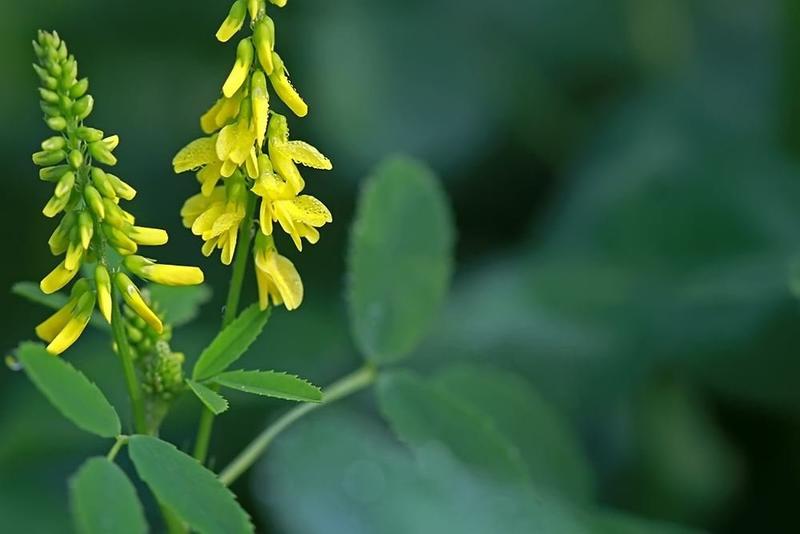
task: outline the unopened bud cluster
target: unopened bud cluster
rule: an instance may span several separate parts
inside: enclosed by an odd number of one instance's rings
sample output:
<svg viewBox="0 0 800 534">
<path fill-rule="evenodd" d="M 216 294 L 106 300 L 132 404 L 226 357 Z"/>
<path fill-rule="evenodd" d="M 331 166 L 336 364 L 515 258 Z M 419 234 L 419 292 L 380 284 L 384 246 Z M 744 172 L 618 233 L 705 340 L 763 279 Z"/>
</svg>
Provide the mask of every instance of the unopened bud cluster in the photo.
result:
<svg viewBox="0 0 800 534">
<path fill-rule="evenodd" d="M 163 328 L 159 319 L 145 304 L 136 286 L 125 271 L 154 282 L 175 285 L 201 284 L 204 274 L 195 267 L 160 265 L 136 255 L 139 246 L 163 245 L 168 239 L 165 230 L 138 226 L 133 215 L 120 206 L 120 201 L 133 199 L 137 192 L 129 185 L 103 168 L 116 165 L 117 160 L 113 153 L 120 139 L 84 124 L 94 108 L 94 100 L 88 93 L 88 78 L 79 79 L 77 62 L 57 33 L 40 32 L 33 44 L 37 59 L 34 68 L 40 80 L 41 107 L 47 125 L 55 134 L 41 143 L 41 150 L 33 154 L 33 162 L 40 167 L 39 175 L 42 180 L 53 184 L 53 194 L 42 211 L 47 218 L 62 217 L 48 242 L 52 255 L 65 257 L 39 284 L 46 295 L 61 290 L 74 279 L 85 264 L 96 264 L 87 271 L 93 274 L 75 282 L 66 305 L 36 328 L 37 334 L 46 341 L 50 352 L 60 354 L 76 341 L 87 325 L 96 307 L 108 322 L 112 317 L 112 285 L 120 293 L 123 300 L 157 331 Z M 124 258 L 124 265 L 111 266 L 113 252 Z"/>
<path fill-rule="evenodd" d="M 236 0 L 216 34 L 219 41 L 226 42 L 242 29 L 249 15 L 251 34 L 238 41 L 235 64 L 222 87 L 222 97 L 201 117 L 200 124 L 206 136 L 191 142 L 176 155 L 173 162 L 176 173 L 195 170 L 202 192 L 187 200 L 181 212 L 185 226 L 205 241 L 202 250 L 207 257 L 219 248 L 223 264 L 231 264 L 241 226 L 253 201 L 260 200 L 257 235 L 254 241 L 254 256 L 261 309 L 266 308 L 271 300 L 275 305 L 284 304 L 290 310 L 299 307 L 303 297 L 303 283 L 293 263 L 278 253 L 273 237 L 273 223 L 277 222 L 301 251 L 303 238 L 313 244 L 319 240 L 319 228 L 333 219 L 324 204 L 312 196 L 301 194 L 306 185 L 296 164 L 327 170 L 332 168 L 331 162 L 315 148 L 305 142 L 290 140 L 287 118 L 271 110 L 268 84 L 286 107 L 301 118 L 308 113 L 308 106 L 290 82 L 283 60 L 275 49 L 276 35 L 274 22 L 267 14 L 266 0 Z M 284 7 L 286 0 L 269 0 L 276 6 Z"/>
</svg>

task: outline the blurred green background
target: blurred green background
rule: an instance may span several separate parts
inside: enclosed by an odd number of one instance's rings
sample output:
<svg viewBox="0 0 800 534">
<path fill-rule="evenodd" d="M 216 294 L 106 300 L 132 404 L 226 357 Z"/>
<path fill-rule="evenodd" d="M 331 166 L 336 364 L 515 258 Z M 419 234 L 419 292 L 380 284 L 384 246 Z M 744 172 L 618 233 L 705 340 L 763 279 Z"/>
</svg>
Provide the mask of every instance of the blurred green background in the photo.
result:
<svg viewBox="0 0 800 534">
<path fill-rule="evenodd" d="M 293 257 L 305 280 L 306 300 L 298 313 L 277 312 L 246 361 L 249 366 L 293 371 L 323 385 L 358 366 L 343 299 L 347 237 L 359 184 L 383 156 L 401 151 L 425 160 L 439 174 L 452 200 L 459 235 L 455 278 L 447 309 L 410 365 L 425 375 L 456 361 L 490 365 L 518 374 L 577 437 L 590 501 L 642 517 L 730 533 L 800 531 L 796 510 L 800 482 L 800 312 L 791 290 L 792 266 L 800 251 L 800 4 L 793 0 L 453 0 L 359 1 L 290 0 L 288 8 L 274 12 L 280 51 L 311 110 L 309 118 L 291 121 L 294 137 L 312 142 L 335 161 L 333 173 L 307 172 L 310 193 L 324 200 L 335 216 L 319 244 Z M 191 175 L 173 176 L 170 160 L 179 147 L 200 135 L 198 117 L 214 100 L 234 57 L 234 46 L 217 44 L 213 35 L 230 4 L 226 1 L 29 0 L 3 3 L 0 21 L 0 159 L 5 185 L 0 221 L 0 287 L 41 278 L 54 264 L 45 245 L 53 224 L 39 215 L 51 189 L 37 179 L 30 155 L 47 134 L 39 113 L 30 42 L 37 28 L 56 29 L 67 40 L 97 102 L 90 124 L 121 136 L 117 173 L 140 191 L 131 209 L 146 224 L 168 228 L 171 243 L 157 253 L 162 261 L 201 264 L 216 292 L 197 323 L 176 333 L 174 348 L 195 356 L 217 328 L 228 271 L 199 253 L 201 242 L 180 226 L 179 207 L 198 188 Z M 234 487 L 263 532 L 445 532 L 435 527 L 384 527 L 375 514 L 410 513 L 439 520 L 463 513 L 463 500 L 432 512 L 412 479 L 395 480 L 375 466 L 407 461 L 374 408 L 374 395 L 366 392 L 326 413 L 321 412 L 282 436 L 265 462 Z M 69 523 L 65 481 L 87 455 L 105 452 L 105 445 L 63 421 L 22 375 L 0 370 L 0 516 L 8 532 L 63 532 Z M 216 467 L 223 465 L 267 421 L 286 408 L 284 403 L 234 396 L 234 409 L 218 419 L 213 447 Z M 97 334 L 84 338 L 67 356 L 124 407 L 126 398 L 117 359 Z M 0 347 L 10 351 L 47 313 L 5 291 L 0 292 Z M 497 493 L 473 492 L 462 468 L 429 458 L 428 492 L 466 491 L 477 502 L 503 500 Z M 186 397 L 167 421 L 164 436 L 179 445 L 190 444 L 198 407 Z M 396 511 L 370 505 L 375 490 L 388 484 Z M 322 484 L 308 492 L 302 480 Z"/>
</svg>

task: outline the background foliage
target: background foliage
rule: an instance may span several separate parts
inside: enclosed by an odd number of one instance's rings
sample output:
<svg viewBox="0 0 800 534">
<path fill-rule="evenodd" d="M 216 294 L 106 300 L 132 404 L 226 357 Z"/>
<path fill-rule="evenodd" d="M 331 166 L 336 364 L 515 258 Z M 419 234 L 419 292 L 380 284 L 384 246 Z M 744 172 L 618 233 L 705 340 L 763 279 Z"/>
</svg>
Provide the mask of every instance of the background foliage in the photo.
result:
<svg viewBox="0 0 800 534">
<path fill-rule="evenodd" d="M 375 390 L 315 414 L 281 437 L 262 465 L 234 486 L 261 532 L 440 532 L 443 518 L 463 520 L 462 532 L 485 532 L 485 526 L 534 524 L 569 532 L 578 523 L 600 533 L 673 531 L 607 510 L 723 532 L 795 532 L 799 527 L 794 508 L 800 484 L 800 315 L 788 282 L 800 239 L 800 189 L 796 159 L 800 144 L 798 6 L 792 0 L 518 0 L 294 1 L 291 9 L 277 13 L 283 52 L 315 118 L 293 128 L 333 158 L 335 171 L 312 177 L 316 194 L 329 201 L 336 220 L 321 242 L 296 260 L 306 282 L 306 301 L 298 314 L 276 310 L 263 335 L 241 361 L 247 368 L 280 368 L 324 385 L 359 363 L 348 319 L 345 272 L 348 231 L 359 184 L 388 152 L 405 152 L 427 161 L 441 178 L 453 205 L 457 229 L 455 280 L 446 309 L 402 373 L 386 375 Z M 215 262 L 202 260 L 196 240 L 179 226 L 178 206 L 196 185 L 171 173 L 171 155 L 197 133 L 196 117 L 213 99 L 233 53 L 212 39 L 227 3 L 32 0 L 5 4 L 0 22 L 0 60 L 6 80 L 0 87 L 0 161 L 6 183 L 0 229 L 4 247 L 0 288 L 44 274 L 51 260 L 45 245 L 51 224 L 37 215 L 47 196 L 28 157 L 42 136 L 29 43 L 36 28 L 56 28 L 70 41 L 96 96 L 96 125 L 120 132 L 119 175 L 140 189 L 135 208 L 144 220 L 171 231 L 164 262 L 202 264 L 213 287 L 224 287 L 228 274 Z M 20 374 L 0 371 L 0 516 L 18 531 L 61 531 L 68 522 L 67 481 L 89 452 L 103 454 L 106 443 L 86 435 L 61 418 Z M 223 466 L 259 426 L 286 408 L 282 403 L 230 392 L 235 407 L 218 420 L 215 465 Z M 99 335 L 81 340 L 68 357 L 122 408 L 126 395 L 117 361 Z M 0 346 L 11 349 L 45 314 L 10 292 L 0 292 Z M 196 323 L 177 332 L 174 348 L 195 355 L 207 344 L 218 322 L 222 296 L 218 290 Z M 189 445 L 198 404 L 187 394 L 167 424 L 169 441 Z M 452 413 L 427 412 L 427 397 Z M 497 407 L 493 387 L 508 397 Z"/>
</svg>

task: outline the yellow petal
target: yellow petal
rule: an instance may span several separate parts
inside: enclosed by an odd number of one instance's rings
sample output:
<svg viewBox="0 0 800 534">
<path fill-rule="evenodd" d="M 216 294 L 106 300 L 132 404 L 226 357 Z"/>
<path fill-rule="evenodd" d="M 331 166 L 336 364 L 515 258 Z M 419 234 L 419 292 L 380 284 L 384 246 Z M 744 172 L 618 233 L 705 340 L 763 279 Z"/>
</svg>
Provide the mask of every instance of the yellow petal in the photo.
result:
<svg viewBox="0 0 800 534">
<path fill-rule="evenodd" d="M 166 244 L 168 241 L 168 235 L 166 231 L 162 229 L 136 226 L 134 226 L 129 230 L 128 235 L 132 241 L 140 245 L 149 246 L 158 246 Z"/>
<path fill-rule="evenodd" d="M 324 156 L 321 152 L 311 145 L 302 141 L 290 141 L 280 147 L 280 151 L 287 155 L 295 162 L 315 169 L 328 170 L 332 170 L 332 164 L 328 158 Z"/>
<path fill-rule="evenodd" d="M 66 325 L 72 317 L 72 313 L 77 303 L 77 299 L 70 299 L 64 306 L 35 328 L 36 335 L 45 342 L 51 342 Z"/>
<path fill-rule="evenodd" d="M 216 38 L 222 42 L 226 42 L 236 33 L 240 30 L 243 25 L 247 11 L 247 7 L 244 0 L 237 0 L 231 8 L 228 15 L 221 25 L 216 34 Z"/>
<path fill-rule="evenodd" d="M 111 286 L 111 282 L 109 273 L 105 266 L 98 264 L 95 270 L 95 280 L 97 291 L 98 306 L 103 316 L 110 325 L 111 322 L 112 305 Z"/>
<path fill-rule="evenodd" d="M 142 297 L 138 289 L 128 276 L 120 272 L 116 274 L 114 281 L 125 303 L 138 315 L 154 330 L 158 333 L 163 333 L 163 324 L 157 315 L 151 310 Z"/>
<path fill-rule="evenodd" d="M 287 211 L 294 221 L 302 222 L 317 227 L 323 226 L 326 223 L 332 222 L 332 217 L 330 212 L 326 206 L 320 201 L 314 197 L 309 195 L 301 195 L 290 201 L 283 201 Z"/>
<path fill-rule="evenodd" d="M 307 115 L 308 111 L 308 106 L 293 86 L 288 78 L 288 74 L 280 57 L 277 53 L 273 52 L 273 70 L 269 77 L 270 81 L 279 97 L 298 117 L 303 117 Z"/>
<path fill-rule="evenodd" d="M 50 343 L 47 347 L 47 351 L 53 354 L 57 355 L 62 353 L 76 341 L 85 329 L 91 317 L 95 303 L 95 294 L 89 291 L 83 294 L 78 301 L 73 311 L 70 319 L 59 333 Z"/>
<path fill-rule="evenodd" d="M 263 146 L 266 135 L 267 126 L 269 117 L 269 94 L 267 90 L 266 78 L 263 72 L 258 71 L 253 74 L 251 82 L 251 93 L 253 120 L 256 136 L 256 142 L 259 147 Z"/>
<path fill-rule="evenodd" d="M 195 140 L 188 144 L 177 153 L 172 162 L 175 173 L 181 173 L 190 170 L 197 169 L 203 166 L 217 161 L 217 157 L 215 148 L 216 142 L 215 137 L 204 137 Z"/>
<path fill-rule="evenodd" d="M 67 269 L 63 261 L 40 282 L 40 287 L 43 293 L 47 294 L 51 294 L 61 289 L 66 285 L 74 278 L 78 271 L 78 269 Z"/>
<path fill-rule="evenodd" d="M 240 88 L 246 79 L 253 60 L 254 51 L 250 39 L 243 39 L 239 44 L 237 48 L 237 56 L 236 61 L 230 73 L 223 86 L 223 94 L 230 99 Z"/>
<path fill-rule="evenodd" d="M 287 310 L 293 310 L 299 307 L 302 302 L 304 293 L 302 281 L 299 274 L 291 261 L 273 250 L 267 253 L 267 272 L 270 276 L 271 281 L 275 284 Z"/>
</svg>

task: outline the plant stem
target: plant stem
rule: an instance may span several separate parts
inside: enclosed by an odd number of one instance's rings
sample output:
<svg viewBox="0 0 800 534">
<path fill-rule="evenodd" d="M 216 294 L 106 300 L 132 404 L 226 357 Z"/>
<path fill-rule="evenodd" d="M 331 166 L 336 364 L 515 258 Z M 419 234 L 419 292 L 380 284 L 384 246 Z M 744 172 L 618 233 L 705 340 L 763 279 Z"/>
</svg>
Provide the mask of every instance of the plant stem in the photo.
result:
<svg viewBox="0 0 800 534">
<path fill-rule="evenodd" d="M 109 461 L 113 461 L 118 453 L 121 449 L 128 441 L 128 437 L 123 435 L 117 437 L 114 444 L 106 456 Z"/>
<path fill-rule="evenodd" d="M 222 329 L 226 327 L 236 318 L 238 310 L 242 287 L 250 253 L 250 246 L 252 238 L 252 229 L 256 204 L 256 196 L 248 193 L 248 202 L 244 219 L 240 227 L 237 248 L 235 255 L 230 283 L 223 316 Z M 194 451 L 194 457 L 203 464 L 206 460 L 215 416 L 211 411 L 204 407 L 200 419 Z M 217 390 L 218 385 L 211 388 Z"/>
<path fill-rule="evenodd" d="M 137 433 L 143 434 L 147 434 L 147 428 L 142 393 L 137 377 L 130 348 L 124 326 L 124 321 L 116 295 L 112 299 L 113 304 L 112 317 L 112 331 L 117 350 L 123 365 L 123 369 L 133 414 L 134 428 Z"/>
<path fill-rule="evenodd" d="M 322 402 L 301 404 L 287 412 L 266 428 L 220 473 L 219 478 L 225 485 L 229 485 L 254 464 L 277 436 L 294 422 L 310 412 L 364 389 L 373 383 L 377 375 L 376 369 L 369 364 L 360 369 L 340 379 L 324 390 Z"/>
</svg>

